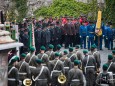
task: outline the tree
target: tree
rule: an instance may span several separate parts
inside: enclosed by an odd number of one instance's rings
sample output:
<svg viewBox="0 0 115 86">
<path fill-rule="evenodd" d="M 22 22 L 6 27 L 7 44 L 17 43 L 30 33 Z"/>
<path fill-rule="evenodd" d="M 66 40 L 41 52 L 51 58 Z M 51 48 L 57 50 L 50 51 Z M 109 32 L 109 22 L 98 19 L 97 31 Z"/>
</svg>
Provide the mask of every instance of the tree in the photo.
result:
<svg viewBox="0 0 115 86">
<path fill-rule="evenodd" d="M 69 16 L 73 16 L 77 17 L 82 14 L 84 14 L 88 15 L 89 12 L 91 12 L 91 4 L 81 3 L 83 2 L 77 2 L 74 0 L 53 0 L 53 2 L 50 6 L 46 7 L 44 6 L 39 9 L 37 9 L 34 13 L 36 17 L 43 16 L 43 17 L 48 16 L 58 17 L 66 15 Z"/>
</svg>

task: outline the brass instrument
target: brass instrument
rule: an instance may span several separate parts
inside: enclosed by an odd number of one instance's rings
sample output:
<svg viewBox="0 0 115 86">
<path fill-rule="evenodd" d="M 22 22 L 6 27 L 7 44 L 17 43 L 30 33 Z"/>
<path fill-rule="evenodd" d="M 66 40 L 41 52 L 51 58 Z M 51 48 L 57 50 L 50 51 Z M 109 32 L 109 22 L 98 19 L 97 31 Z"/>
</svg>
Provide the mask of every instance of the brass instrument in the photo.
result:
<svg viewBox="0 0 115 86">
<path fill-rule="evenodd" d="M 62 73 L 58 76 L 58 81 L 60 84 L 64 84 L 67 80 L 66 76 Z"/>
<path fill-rule="evenodd" d="M 24 85 L 27 86 L 31 86 L 32 84 L 32 80 L 30 79 L 24 79 L 23 82 Z"/>
</svg>

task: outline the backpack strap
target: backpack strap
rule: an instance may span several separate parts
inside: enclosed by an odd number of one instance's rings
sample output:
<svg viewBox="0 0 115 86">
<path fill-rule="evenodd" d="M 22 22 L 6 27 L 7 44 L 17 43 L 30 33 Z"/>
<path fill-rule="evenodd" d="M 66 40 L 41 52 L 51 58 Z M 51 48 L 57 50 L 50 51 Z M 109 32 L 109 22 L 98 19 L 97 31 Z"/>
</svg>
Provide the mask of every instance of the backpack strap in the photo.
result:
<svg viewBox="0 0 115 86">
<path fill-rule="evenodd" d="M 10 74 L 15 67 L 13 66 L 8 72 L 8 76 Z"/>
</svg>

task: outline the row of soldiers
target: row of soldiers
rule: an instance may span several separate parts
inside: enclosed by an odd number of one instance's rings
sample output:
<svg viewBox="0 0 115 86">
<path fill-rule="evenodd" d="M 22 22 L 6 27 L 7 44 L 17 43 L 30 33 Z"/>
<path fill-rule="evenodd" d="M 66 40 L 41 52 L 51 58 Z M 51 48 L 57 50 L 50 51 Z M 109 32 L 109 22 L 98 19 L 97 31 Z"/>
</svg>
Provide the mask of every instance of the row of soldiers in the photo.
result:
<svg viewBox="0 0 115 86">
<path fill-rule="evenodd" d="M 52 20 L 52 21 L 45 19 L 40 21 L 34 20 L 35 36 L 35 42 L 36 52 L 38 53 L 40 49 L 40 45 L 41 47 L 42 45 L 46 47 L 46 49 L 48 49 L 48 45 L 51 44 L 55 45 L 54 46 L 54 52 L 56 49 L 56 45 L 58 44 L 65 45 L 65 48 L 68 48 L 69 46 L 74 47 L 79 44 L 81 45 L 80 47 L 84 49 L 86 49 L 86 48 L 90 50 L 91 45 L 95 43 L 98 47 L 99 50 L 102 50 L 102 45 L 105 44 L 104 46 L 108 48 L 109 50 L 111 49 L 112 51 L 113 47 L 113 42 L 115 34 L 115 30 L 113 29 L 112 24 L 111 22 L 107 22 L 106 24 L 102 23 L 101 30 L 102 28 L 102 34 L 99 38 L 95 33 L 95 31 L 96 25 L 94 21 L 84 21 L 80 22 L 79 20 L 75 19 L 67 19 L 65 18 L 66 23 L 63 23 L 64 20 Z M 25 21 L 26 25 L 27 24 L 25 28 L 27 29 L 21 28 L 20 31 L 20 42 L 24 43 L 24 48 L 22 52 L 27 52 L 29 47 L 29 38 L 30 38 L 28 34 L 29 34 L 31 30 L 29 30 L 27 26 L 29 25 L 29 23 Z M 104 44 L 103 42 L 104 39 Z"/>
<path fill-rule="evenodd" d="M 19 80 L 23 81 L 24 79 L 28 78 L 32 79 L 33 83 L 32 86 L 62 86 L 62 84 L 59 83 L 58 80 L 59 75 L 62 73 L 66 76 L 67 80 L 65 84 L 64 82 L 63 86 L 84 86 L 84 81 L 83 76 L 85 76 L 86 80 L 86 86 L 93 86 L 102 84 L 106 84 L 110 86 L 112 86 L 113 82 L 109 82 L 111 78 L 109 76 L 109 81 L 105 81 L 105 82 L 100 78 L 102 73 L 106 74 L 107 73 L 108 75 L 108 71 L 113 73 L 114 75 L 115 62 L 114 64 L 115 54 L 115 50 L 112 51 L 113 55 L 108 55 L 108 61 L 103 67 L 103 72 L 99 74 L 100 70 L 101 59 L 99 51 L 97 51 L 97 49 L 96 45 L 92 45 L 91 48 L 91 49 L 88 53 L 88 50 L 83 50 L 84 57 L 83 55 L 82 57 L 82 53 L 79 49 L 79 46 L 76 46 L 75 51 L 71 46 L 69 49 L 69 54 L 67 50 L 62 51 L 61 49 L 61 45 L 57 45 L 57 48 L 55 52 L 53 50 L 54 47 L 51 43 L 48 48 L 48 51 L 45 52 L 46 48 L 43 46 L 41 46 L 40 51 L 41 52 L 36 55 L 35 54 L 35 48 L 31 47 L 30 50 L 30 51 L 27 55 L 23 53 L 22 55 L 21 53 L 20 61 L 18 61 L 19 59 L 19 57 L 15 56 L 12 57 L 9 62 L 8 73 L 8 86 L 17 86 L 18 83 L 19 85 Z M 97 75 L 97 73 L 99 73 L 98 78 Z M 115 78 L 114 76 L 113 79 Z M 96 76 L 97 78 L 96 80 Z"/>
</svg>

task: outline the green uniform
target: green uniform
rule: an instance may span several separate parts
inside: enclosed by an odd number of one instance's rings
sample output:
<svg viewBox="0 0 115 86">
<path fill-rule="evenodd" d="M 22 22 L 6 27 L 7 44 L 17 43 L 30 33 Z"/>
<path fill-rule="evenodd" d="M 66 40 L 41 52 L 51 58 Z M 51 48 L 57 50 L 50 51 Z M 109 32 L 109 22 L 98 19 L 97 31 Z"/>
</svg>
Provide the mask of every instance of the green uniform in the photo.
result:
<svg viewBox="0 0 115 86">
<path fill-rule="evenodd" d="M 8 66 L 8 86 L 18 86 L 19 84 L 19 80 L 18 69 L 16 67 L 12 66 Z"/>
<path fill-rule="evenodd" d="M 32 75 L 35 77 L 33 78 L 35 82 L 35 86 L 48 86 L 48 82 L 49 84 L 51 80 L 50 75 L 49 69 L 47 67 L 43 66 L 39 65 L 41 66 L 37 66 L 37 68 L 33 70 Z M 36 79 L 36 77 L 37 77 L 37 78 Z"/>
<path fill-rule="evenodd" d="M 78 68 L 75 67 L 71 69 L 68 74 L 68 86 L 70 85 L 71 86 L 84 86 L 83 78 L 83 74 L 81 70 Z"/>
</svg>

